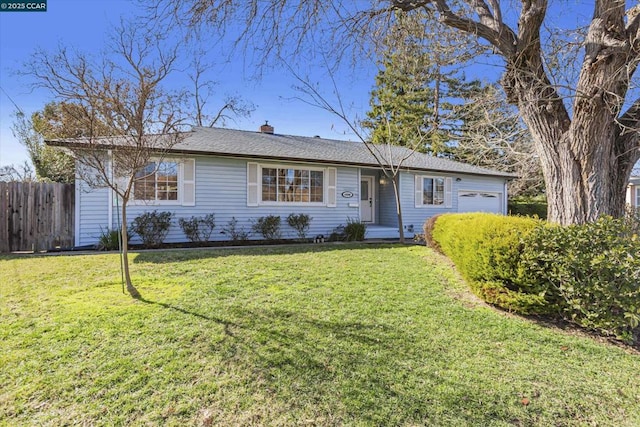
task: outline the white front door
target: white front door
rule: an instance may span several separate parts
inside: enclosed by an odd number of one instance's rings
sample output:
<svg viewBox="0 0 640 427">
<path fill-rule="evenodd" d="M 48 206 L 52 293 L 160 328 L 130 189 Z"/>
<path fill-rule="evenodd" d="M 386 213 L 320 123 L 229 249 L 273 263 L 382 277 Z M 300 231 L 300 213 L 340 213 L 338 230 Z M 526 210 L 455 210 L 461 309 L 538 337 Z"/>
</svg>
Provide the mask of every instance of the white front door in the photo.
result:
<svg viewBox="0 0 640 427">
<path fill-rule="evenodd" d="M 374 186 L 374 177 L 368 176 L 361 176 L 360 201 L 360 218 L 362 222 L 366 222 L 370 223 L 374 222 L 375 195 Z"/>
</svg>

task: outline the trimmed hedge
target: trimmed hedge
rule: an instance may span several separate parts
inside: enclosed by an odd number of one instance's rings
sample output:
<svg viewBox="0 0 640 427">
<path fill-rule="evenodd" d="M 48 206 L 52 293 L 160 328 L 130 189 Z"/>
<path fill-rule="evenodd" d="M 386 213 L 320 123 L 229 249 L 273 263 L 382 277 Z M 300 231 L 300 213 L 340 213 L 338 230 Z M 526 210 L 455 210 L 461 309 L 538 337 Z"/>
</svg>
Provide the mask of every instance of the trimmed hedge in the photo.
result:
<svg viewBox="0 0 640 427">
<path fill-rule="evenodd" d="M 533 287 L 546 289 L 547 300 L 555 302 L 557 309 L 564 318 L 586 327 L 628 342 L 635 341 L 634 334 L 640 333 L 638 327 L 640 323 L 640 241 L 631 223 L 607 217 L 584 225 L 563 227 L 557 226 L 539 227 L 525 239 L 524 250 L 520 259 L 519 281 Z"/>
<path fill-rule="evenodd" d="M 569 321 L 631 343 L 638 342 L 640 337 L 640 240 L 632 222 L 622 219 L 603 218 L 594 223 L 565 227 L 550 225 L 540 220 L 524 217 L 506 217 L 497 215 L 472 213 L 468 214 L 446 214 L 424 224 L 425 233 L 456 266 L 469 283 L 472 290 L 487 302 L 508 310 L 524 314 L 555 314 Z"/>
<path fill-rule="evenodd" d="M 547 212 L 548 206 L 546 201 L 533 199 L 513 199 L 508 201 L 508 211 L 510 215 L 514 215 L 536 217 L 542 219 L 547 219 Z"/>
<path fill-rule="evenodd" d="M 470 213 L 466 214 L 443 214 L 432 224 L 425 227 L 425 239 L 434 241 L 443 253 L 453 261 L 460 272 L 468 281 L 474 293 L 488 302 L 508 310 L 526 314 L 534 314 L 547 313 L 550 309 L 543 293 L 534 292 L 517 282 L 523 238 L 540 224 L 539 220 L 523 217 L 511 217 L 482 213 Z"/>
</svg>

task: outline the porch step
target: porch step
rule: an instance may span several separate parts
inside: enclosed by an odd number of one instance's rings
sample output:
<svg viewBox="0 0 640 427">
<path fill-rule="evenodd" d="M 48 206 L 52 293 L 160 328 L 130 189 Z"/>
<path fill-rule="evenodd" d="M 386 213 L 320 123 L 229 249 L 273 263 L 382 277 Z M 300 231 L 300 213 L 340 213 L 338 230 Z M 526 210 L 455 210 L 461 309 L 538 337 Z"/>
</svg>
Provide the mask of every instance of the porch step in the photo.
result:
<svg viewBox="0 0 640 427">
<path fill-rule="evenodd" d="M 365 237 L 367 239 L 399 239 L 399 233 L 397 227 L 383 226 L 382 225 L 368 224 L 367 227 Z M 413 233 L 405 232 L 405 238 L 413 238 Z"/>
</svg>

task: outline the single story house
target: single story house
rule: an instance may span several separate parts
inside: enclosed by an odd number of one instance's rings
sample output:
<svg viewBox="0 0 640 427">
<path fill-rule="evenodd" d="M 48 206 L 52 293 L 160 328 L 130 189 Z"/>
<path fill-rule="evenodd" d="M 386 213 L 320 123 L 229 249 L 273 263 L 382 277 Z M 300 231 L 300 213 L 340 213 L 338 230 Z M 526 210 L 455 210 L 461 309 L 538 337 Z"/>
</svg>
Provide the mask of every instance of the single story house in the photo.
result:
<svg viewBox="0 0 640 427">
<path fill-rule="evenodd" d="M 626 196 L 626 200 L 627 204 L 636 209 L 640 208 L 640 175 L 635 177 L 631 177 L 627 189 Z"/>
<path fill-rule="evenodd" d="M 398 238 L 399 234 L 393 186 L 376 159 L 367 149 L 364 143 L 277 134 L 266 124 L 257 132 L 215 128 L 195 128 L 166 154 L 160 164 L 150 164 L 151 176 L 135 184 L 133 197 L 127 209 L 128 221 L 148 210 L 172 211 L 175 220 L 165 242 L 182 242 L 187 241 L 176 219 L 215 213 L 216 227 L 211 240 L 229 240 L 220 230 L 233 218 L 246 230 L 250 230 L 253 219 L 273 214 L 281 216 L 283 237 L 295 237 L 295 232 L 285 222 L 290 213 L 304 213 L 313 217 L 308 236 L 329 235 L 338 226 L 346 224 L 347 219 L 358 219 L 368 224 L 366 238 Z M 405 236 L 409 238 L 420 231 L 424 221 L 433 215 L 448 212 L 484 211 L 505 214 L 507 210 L 507 183 L 514 175 L 426 155 L 399 146 L 374 146 L 386 163 L 398 164 L 402 159 L 399 184 Z M 115 198 L 107 188 L 91 189 L 84 182 L 76 180 L 75 244 L 81 246 L 96 244 L 102 230 L 117 227 L 119 217 Z M 53 140 L 46 143 L 56 146 L 67 146 L 71 141 Z"/>
</svg>

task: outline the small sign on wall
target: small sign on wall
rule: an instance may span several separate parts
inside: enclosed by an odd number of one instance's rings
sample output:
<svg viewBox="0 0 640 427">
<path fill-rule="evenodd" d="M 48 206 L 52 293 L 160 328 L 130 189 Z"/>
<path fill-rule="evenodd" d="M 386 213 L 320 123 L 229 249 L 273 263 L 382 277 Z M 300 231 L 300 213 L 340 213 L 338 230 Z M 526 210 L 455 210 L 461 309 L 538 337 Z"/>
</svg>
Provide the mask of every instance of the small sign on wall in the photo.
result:
<svg viewBox="0 0 640 427">
<path fill-rule="evenodd" d="M 345 191 L 341 193 L 341 196 L 344 198 L 352 198 L 354 195 L 354 193 L 350 191 Z"/>
</svg>

